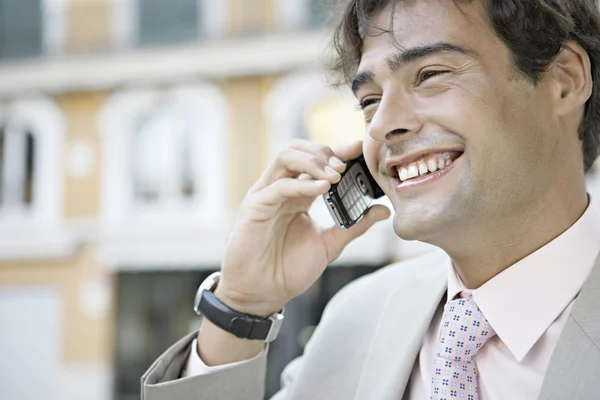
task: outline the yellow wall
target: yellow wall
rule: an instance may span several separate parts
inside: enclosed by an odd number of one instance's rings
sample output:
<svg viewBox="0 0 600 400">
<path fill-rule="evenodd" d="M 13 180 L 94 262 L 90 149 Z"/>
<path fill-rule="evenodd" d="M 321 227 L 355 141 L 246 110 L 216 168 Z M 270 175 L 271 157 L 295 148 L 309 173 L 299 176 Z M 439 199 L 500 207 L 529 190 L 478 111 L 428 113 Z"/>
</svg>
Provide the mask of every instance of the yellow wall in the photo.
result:
<svg viewBox="0 0 600 400">
<path fill-rule="evenodd" d="M 69 52 L 87 52 L 97 50 L 103 50 L 109 48 L 113 41 L 112 26 L 112 12 L 113 2 L 106 0 L 68 0 L 66 11 L 66 46 Z"/>
<path fill-rule="evenodd" d="M 82 298 L 89 282 L 103 282 L 107 284 L 112 296 L 113 279 L 102 270 L 94 261 L 91 249 L 78 251 L 73 257 L 66 259 L 28 262 L 24 261 L 6 262 L 0 263 L 0 287 L 7 287 L 50 286 L 58 291 L 62 297 L 64 324 L 63 322 L 62 356 L 63 362 L 68 363 L 78 362 L 108 365 L 112 365 L 114 304 L 111 300 L 106 314 L 99 317 L 95 315 L 90 315 L 83 305 Z"/>
<path fill-rule="evenodd" d="M 75 143 L 82 140 L 90 144 L 93 150 L 94 165 L 89 174 L 83 178 L 74 177 L 67 173 L 65 175 L 65 197 L 64 212 L 65 218 L 83 218 L 96 217 L 99 211 L 100 191 L 100 179 L 101 145 L 97 125 L 97 113 L 108 97 L 107 93 L 73 93 L 60 96 L 56 100 L 64 113 L 67 127 L 66 138 L 64 145 L 64 154 L 69 158 L 69 153 Z"/>
<path fill-rule="evenodd" d="M 273 78 L 252 77 L 246 78 L 233 79 L 223 82 L 222 88 L 227 98 L 230 111 L 229 119 L 230 123 L 229 141 L 230 145 L 229 164 L 229 175 L 228 179 L 230 198 L 229 206 L 233 209 L 237 209 L 251 185 L 258 179 L 268 160 L 268 145 L 263 106 L 265 96 L 272 84 Z"/>
<path fill-rule="evenodd" d="M 313 104 L 305 110 L 303 121 L 309 138 L 311 140 L 328 145 L 332 148 L 349 141 L 358 140 L 363 140 L 365 135 L 365 127 L 363 113 L 355 109 L 356 101 L 336 95 L 332 95 Z"/>
<path fill-rule="evenodd" d="M 276 26 L 275 0 L 229 0 L 229 32 L 234 35 L 239 35 L 247 33 L 259 33 L 273 30 Z"/>
<path fill-rule="evenodd" d="M 79 362 L 107 365 L 112 365 L 113 346 L 112 342 L 113 332 L 114 306 L 112 302 L 113 278 L 104 266 L 98 265 L 93 256 L 93 247 L 82 247 L 72 256 L 60 259 L 20 260 L 0 262 L 0 287 L 50 286 L 60 292 L 63 308 L 63 331 L 62 358 L 64 363 Z M 59 96 L 55 100 L 64 113 L 66 124 L 66 133 L 63 145 L 64 200 L 63 211 L 65 219 L 96 218 L 99 212 L 100 190 L 100 168 L 101 152 L 96 120 L 98 110 L 107 97 L 104 93 L 73 93 Z M 73 178 L 68 174 L 67 161 L 72 144 L 81 139 L 92 146 L 95 163 L 85 178 Z M 86 291 L 99 286 L 108 289 L 109 300 L 108 309 L 101 315 L 91 313 L 85 306 Z"/>
</svg>

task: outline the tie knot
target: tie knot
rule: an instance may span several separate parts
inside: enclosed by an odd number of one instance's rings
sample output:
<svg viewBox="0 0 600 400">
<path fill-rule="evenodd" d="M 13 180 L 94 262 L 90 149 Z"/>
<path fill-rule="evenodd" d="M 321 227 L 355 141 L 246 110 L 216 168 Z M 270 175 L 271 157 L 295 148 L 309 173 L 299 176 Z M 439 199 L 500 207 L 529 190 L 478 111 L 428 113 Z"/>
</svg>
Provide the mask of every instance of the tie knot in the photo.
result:
<svg viewBox="0 0 600 400">
<path fill-rule="evenodd" d="M 442 323 L 438 356 L 453 361 L 471 361 L 478 351 L 489 339 L 495 335 L 495 332 L 483 315 L 477 306 L 472 296 L 457 299 L 449 302 L 445 305 Z"/>
</svg>

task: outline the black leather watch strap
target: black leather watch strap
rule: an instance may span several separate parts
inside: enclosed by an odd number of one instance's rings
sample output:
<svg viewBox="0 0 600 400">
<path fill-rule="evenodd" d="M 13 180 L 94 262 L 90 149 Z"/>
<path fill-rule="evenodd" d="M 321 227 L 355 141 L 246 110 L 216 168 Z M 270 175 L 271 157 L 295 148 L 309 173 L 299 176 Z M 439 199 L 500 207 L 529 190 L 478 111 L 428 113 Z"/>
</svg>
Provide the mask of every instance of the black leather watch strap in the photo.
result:
<svg viewBox="0 0 600 400">
<path fill-rule="evenodd" d="M 201 299 L 198 307 L 198 311 L 211 322 L 224 330 L 233 334 L 239 338 L 255 340 L 266 340 L 273 323 L 272 319 L 241 313 L 231 308 L 218 299 L 213 292 L 207 290 L 203 290 Z"/>
</svg>

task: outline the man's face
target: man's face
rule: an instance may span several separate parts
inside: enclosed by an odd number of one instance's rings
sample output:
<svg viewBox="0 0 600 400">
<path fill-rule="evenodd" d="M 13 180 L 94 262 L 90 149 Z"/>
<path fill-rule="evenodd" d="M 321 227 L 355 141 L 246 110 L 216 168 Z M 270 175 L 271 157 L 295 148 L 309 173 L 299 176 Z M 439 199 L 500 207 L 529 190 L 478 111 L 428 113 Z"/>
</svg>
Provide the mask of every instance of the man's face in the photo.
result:
<svg viewBox="0 0 600 400">
<path fill-rule="evenodd" d="M 452 1 L 428 0 L 405 0 L 398 3 L 394 17 L 395 44 L 389 34 L 373 34 L 364 39 L 362 57 L 353 88 L 364 110 L 367 127 L 364 152 L 370 170 L 395 208 L 394 229 L 401 238 L 421 240 L 436 244 L 446 243 L 465 232 L 486 234 L 486 227 L 512 223 L 530 208 L 535 201 L 548 193 L 559 164 L 554 151 L 564 141 L 552 110 L 550 90 L 544 79 L 535 86 L 515 71 L 506 47 L 486 24 L 478 0 L 457 8 Z M 372 20 L 372 26 L 389 28 L 390 8 Z"/>
</svg>

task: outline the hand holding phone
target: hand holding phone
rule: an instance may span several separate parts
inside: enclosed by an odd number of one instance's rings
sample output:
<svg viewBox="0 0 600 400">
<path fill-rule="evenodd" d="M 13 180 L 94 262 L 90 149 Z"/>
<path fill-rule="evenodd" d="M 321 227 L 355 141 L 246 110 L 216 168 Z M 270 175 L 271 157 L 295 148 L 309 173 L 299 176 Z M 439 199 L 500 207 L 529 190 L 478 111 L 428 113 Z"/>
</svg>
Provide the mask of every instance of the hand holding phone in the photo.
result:
<svg viewBox="0 0 600 400">
<path fill-rule="evenodd" d="M 358 222 L 356 217 L 361 217 L 365 210 L 351 209 L 351 222 L 344 222 L 344 227 L 355 223 L 353 230 L 342 230 L 336 226 L 323 227 L 313 221 L 308 211 L 316 198 L 330 191 L 332 185 L 340 185 L 343 172 L 350 170 L 344 176 L 352 176 L 359 187 L 376 197 L 377 192 L 364 163 L 349 161 L 360 157 L 362 150 L 362 142 L 355 142 L 340 146 L 334 151 L 328 147 L 311 141 L 295 140 L 279 152 L 247 194 L 239 208 L 234 227 L 228 238 L 222 261 L 222 273 L 220 282 L 215 294 L 219 299 L 238 311 L 254 315 L 269 315 L 280 310 L 291 299 L 306 291 L 321 275 L 329 263 L 336 259 L 350 242 L 364 233 L 377 222 L 389 217 L 389 210 L 383 206 L 372 209 Z M 339 195 L 341 206 L 343 194 L 340 190 L 334 192 L 332 199 Z M 303 179 L 308 174 L 312 179 Z"/>
<path fill-rule="evenodd" d="M 337 226 L 344 229 L 348 229 L 357 223 L 367 211 L 373 200 L 382 197 L 384 193 L 374 180 L 367 167 L 363 154 L 357 158 L 352 160 L 347 163 L 347 167 L 339 182 L 332 185 L 328 192 L 323 195 L 326 205 Z"/>
</svg>

